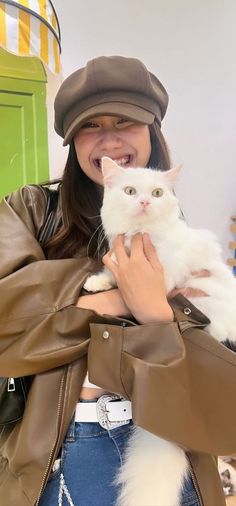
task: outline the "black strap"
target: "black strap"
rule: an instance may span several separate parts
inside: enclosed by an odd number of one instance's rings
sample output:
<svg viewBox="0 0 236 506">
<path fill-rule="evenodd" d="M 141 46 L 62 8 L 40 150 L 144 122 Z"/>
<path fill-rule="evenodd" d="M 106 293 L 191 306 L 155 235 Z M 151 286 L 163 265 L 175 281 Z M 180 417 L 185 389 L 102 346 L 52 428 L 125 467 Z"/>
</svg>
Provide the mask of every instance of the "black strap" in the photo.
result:
<svg viewBox="0 0 236 506">
<path fill-rule="evenodd" d="M 58 199 L 58 191 L 56 190 L 51 190 L 47 187 L 43 187 L 43 189 L 47 196 L 47 205 L 45 213 L 45 220 L 43 225 L 40 230 L 38 237 L 38 240 L 40 244 L 45 244 L 52 236 L 54 231 L 56 220 L 56 214 Z"/>
</svg>

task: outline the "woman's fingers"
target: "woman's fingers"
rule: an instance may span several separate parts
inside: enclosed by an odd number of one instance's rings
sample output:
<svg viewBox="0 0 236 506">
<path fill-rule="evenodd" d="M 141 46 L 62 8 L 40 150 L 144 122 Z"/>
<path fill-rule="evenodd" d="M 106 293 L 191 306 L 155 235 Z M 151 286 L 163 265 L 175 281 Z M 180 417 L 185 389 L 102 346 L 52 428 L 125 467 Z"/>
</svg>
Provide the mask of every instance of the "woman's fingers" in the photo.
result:
<svg viewBox="0 0 236 506">
<path fill-rule="evenodd" d="M 144 261 L 145 257 L 152 268 L 155 269 L 162 270 L 163 269 L 158 257 L 156 250 L 150 239 L 149 235 L 146 233 L 142 234 L 138 233 L 131 238 L 130 253 L 130 257 L 125 249 L 124 242 L 125 238 L 123 234 L 118 235 L 113 242 L 113 249 L 108 252 L 103 258 L 104 265 L 110 270 L 117 280 L 119 275 L 119 266 L 123 268 L 128 265 L 129 260 L 133 261 L 138 260 Z M 168 295 L 169 300 L 179 294 L 181 294 L 187 298 L 190 297 L 205 297 L 209 295 L 201 289 L 189 287 L 182 287 L 178 288 L 174 288 Z M 202 269 L 198 271 L 192 271 L 191 275 L 196 278 L 202 278 L 211 276 L 210 270 Z"/>
<path fill-rule="evenodd" d="M 113 250 L 115 254 L 117 261 L 118 264 L 124 265 L 125 262 L 127 262 L 128 258 L 127 252 L 126 252 L 124 244 L 124 235 L 122 234 L 120 234 L 114 239 L 113 244 Z"/>
<path fill-rule="evenodd" d="M 132 264 L 137 266 L 140 264 L 141 266 L 146 259 L 149 264 L 150 268 L 154 269 L 163 270 L 162 266 L 158 258 L 157 253 L 147 233 L 142 234 L 138 233 L 131 238 L 130 249 L 130 253 L 127 253 L 124 243 L 125 237 L 122 233 L 114 239 L 112 248 L 103 258 L 103 262 L 106 266 L 113 274 L 117 278 L 119 271 L 119 267 L 123 270 L 127 270 Z"/>
<path fill-rule="evenodd" d="M 142 261 L 146 258 L 149 262 L 153 268 L 162 268 L 161 264 L 158 258 L 156 250 L 154 246 L 151 241 L 148 233 L 138 233 L 133 236 L 131 242 L 131 251 L 130 258 Z"/>
<path fill-rule="evenodd" d="M 117 280 L 118 268 L 119 264 L 124 265 L 128 258 L 124 245 L 124 236 L 120 234 L 114 239 L 113 244 L 113 248 L 106 253 L 103 257 L 102 260 L 104 264 L 112 273 L 116 278 Z"/>
<path fill-rule="evenodd" d="M 166 288 L 163 268 L 160 263 L 155 250 L 147 234 L 145 237 L 140 233 L 132 237 L 130 248 L 130 254 L 126 252 L 123 236 L 118 236 L 113 243 L 112 251 L 103 257 L 103 261 L 107 268 L 111 271 L 115 278 L 123 299 L 126 305 L 137 320 L 141 323 L 146 323 L 156 321 L 173 321 L 173 313 L 166 296 Z"/>
<path fill-rule="evenodd" d="M 116 259 L 118 264 L 122 265 L 130 259 L 136 259 L 143 260 L 143 255 L 152 264 L 161 265 L 157 256 L 156 250 L 151 241 L 147 233 L 142 234 L 138 233 L 131 237 L 130 251 L 130 255 L 128 254 L 124 245 L 125 236 L 122 234 L 120 234 L 114 239 L 112 247 L 112 251 L 114 251 Z M 105 256 L 105 262 L 106 260 L 106 254 Z M 110 254 L 111 251 L 107 253 Z"/>
<path fill-rule="evenodd" d="M 168 299 L 170 299 L 174 297 L 179 294 L 181 294 L 187 298 L 192 297 L 204 297 L 208 296 L 208 294 L 202 290 L 195 288 L 187 287 L 183 287 L 185 288 L 176 288 L 171 291 L 168 295 Z"/>
<path fill-rule="evenodd" d="M 111 250 L 110 249 L 102 258 L 102 260 L 105 266 L 111 271 L 115 278 L 117 277 L 117 264 L 114 260 L 114 252 Z"/>
<path fill-rule="evenodd" d="M 181 288 L 175 288 L 168 294 L 168 298 L 172 298 L 176 296 L 177 294 L 181 294 L 185 296 L 186 298 L 193 297 L 205 297 L 210 295 L 208 294 L 202 290 L 197 288 L 187 287 L 183 287 Z M 191 274 L 194 278 L 200 278 L 209 277 L 211 276 L 211 272 L 206 269 L 202 269 L 198 271 L 192 271 Z"/>
<path fill-rule="evenodd" d="M 144 258 L 143 244 L 142 239 L 142 234 L 140 233 L 136 233 L 138 234 L 133 235 L 131 239 L 130 246 L 130 260 L 133 261 L 142 261 Z"/>
<path fill-rule="evenodd" d="M 143 245 L 143 250 L 145 255 L 147 259 L 150 263 L 153 268 L 158 268 L 156 267 L 162 268 L 162 266 L 160 262 L 155 248 L 153 244 L 150 239 L 149 235 L 146 233 L 144 233 L 142 237 Z"/>
<path fill-rule="evenodd" d="M 201 269 L 203 270 L 196 271 L 192 271 L 191 273 L 193 277 L 198 278 L 205 277 L 209 277 L 211 276 L 211 272 L 210 271 L 206 269 Z"/>
</svg>

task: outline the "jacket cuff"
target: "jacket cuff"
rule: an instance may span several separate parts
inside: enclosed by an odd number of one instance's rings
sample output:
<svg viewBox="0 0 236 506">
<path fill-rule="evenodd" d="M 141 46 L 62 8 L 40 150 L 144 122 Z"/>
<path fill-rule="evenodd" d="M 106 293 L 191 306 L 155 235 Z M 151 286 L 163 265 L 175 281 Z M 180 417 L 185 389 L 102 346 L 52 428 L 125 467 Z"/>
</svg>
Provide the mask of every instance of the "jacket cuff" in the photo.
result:
<svg viewBox="0 0 236 506">
<path fill-rule="evenodd" d="M 181 321 L 189 321 L 187 322 L 202 324 L 203 327 L 211 323 L 208 317 L 204 314 L 186 298 L 182 294 L 178 294 L 173 298 L 167 300 L 172 309 L 174 314 L 174 321 L 180 322 Z"/>
<path fill-rule="evenodd" d="M 121 363 L 123 343 L 123 330 L 122 326 L 102 323 L 103 324 L 92 323 L 94 324 L 90 324 L 90 337 L 91 335 L 88 351 L 88 373 L 89 381 L 110 392 L 116 393 L 127 397 L 126 393 L 121 380 Z"/>
<path fill-rule="evenodd" d="M 131 400 L 133 393 L 134 377 L 138 371 L 134 370 L 134 363 L 138 366 L 145 363 L 147 367 L 158 366 L 162 367 L 178 363 L 185 355 L 185 351 L 181 335 L 179 329 L 178 323 L 174 322 L 168 323 L 137 325 L 129 325 L 124 322 L 119 325 L 115 325 L 95 323 L 90 324 L 90 341 L 88 351 L 88 373 L 90 381 L 104 389 L 121 395 Z"/>
</svg>

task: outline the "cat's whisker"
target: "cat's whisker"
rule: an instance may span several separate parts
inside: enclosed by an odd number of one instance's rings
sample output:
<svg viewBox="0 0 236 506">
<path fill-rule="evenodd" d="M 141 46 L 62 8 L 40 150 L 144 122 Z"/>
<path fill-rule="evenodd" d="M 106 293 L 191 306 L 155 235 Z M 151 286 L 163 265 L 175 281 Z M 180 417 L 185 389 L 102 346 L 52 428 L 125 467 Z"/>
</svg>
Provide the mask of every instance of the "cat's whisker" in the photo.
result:
<svg viewBox="0 0 236 506">
<path fill-rule="evenodd" d="M 101 218 L 101 214 L 97 214 L 99 215 L 91 216 L 87 216 L 87 219 Z"/>
<path fill-rule="evenodd" d="M 106 239 L 106 235 L 104 230 L 102 229 L 99 234 L 98 237 L 98 242 L 97 247 L 95 252 L 95 256 L 96 254 L 99 259 L 99 253 L 101 249 L 102 245 Z"/>
<path fill-rule="evenodd" d="M 92 241 L 94 237 L 97 233 L 99 229 L 101 229 L 98 235 L 98 245 L 96 249 L 95 254 L 95 255 L 99 256 L 98 255 L 100 248 L 100 247 L 105 240 L 106 238 L 105 232 L 104 232 L 102 223 L 101 222 L 95 230 L 92 236 L 90 237 L 87 248 L 87 256 L 89 256 L 89 248 Z M 100 243 L 100 237 L 103 233 L 104 235 Z"/>
<path fill-rule="evenodd" d="M 89 249 L 91 242 L 93 238 L 96 234 L 99 229 L 103 227 L 102 223 L 100 223 L 100 224 L 95 230 L 90 239 L 88 243 L 86 253 L 87 251 L 87 257 L 88 255 Z"/>
</svg>

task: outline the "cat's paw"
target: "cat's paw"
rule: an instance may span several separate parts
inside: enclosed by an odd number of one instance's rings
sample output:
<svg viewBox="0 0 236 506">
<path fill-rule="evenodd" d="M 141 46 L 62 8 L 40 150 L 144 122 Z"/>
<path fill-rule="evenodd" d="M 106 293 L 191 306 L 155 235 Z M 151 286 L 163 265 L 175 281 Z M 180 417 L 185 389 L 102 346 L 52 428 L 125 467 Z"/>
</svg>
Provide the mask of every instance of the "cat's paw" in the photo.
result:
<svg viewBox="0 0 236 506">
<path fill-rule="evenodd" d="M 95 275 L 88 277 L 84 285 L 84 289 L 87 291 L 91 292 L 104 291 L 109 290 L 113 286 L 110 279 L 104 274 L 105 275 L 100 274 L 99 276 Z"/>
</svg>

